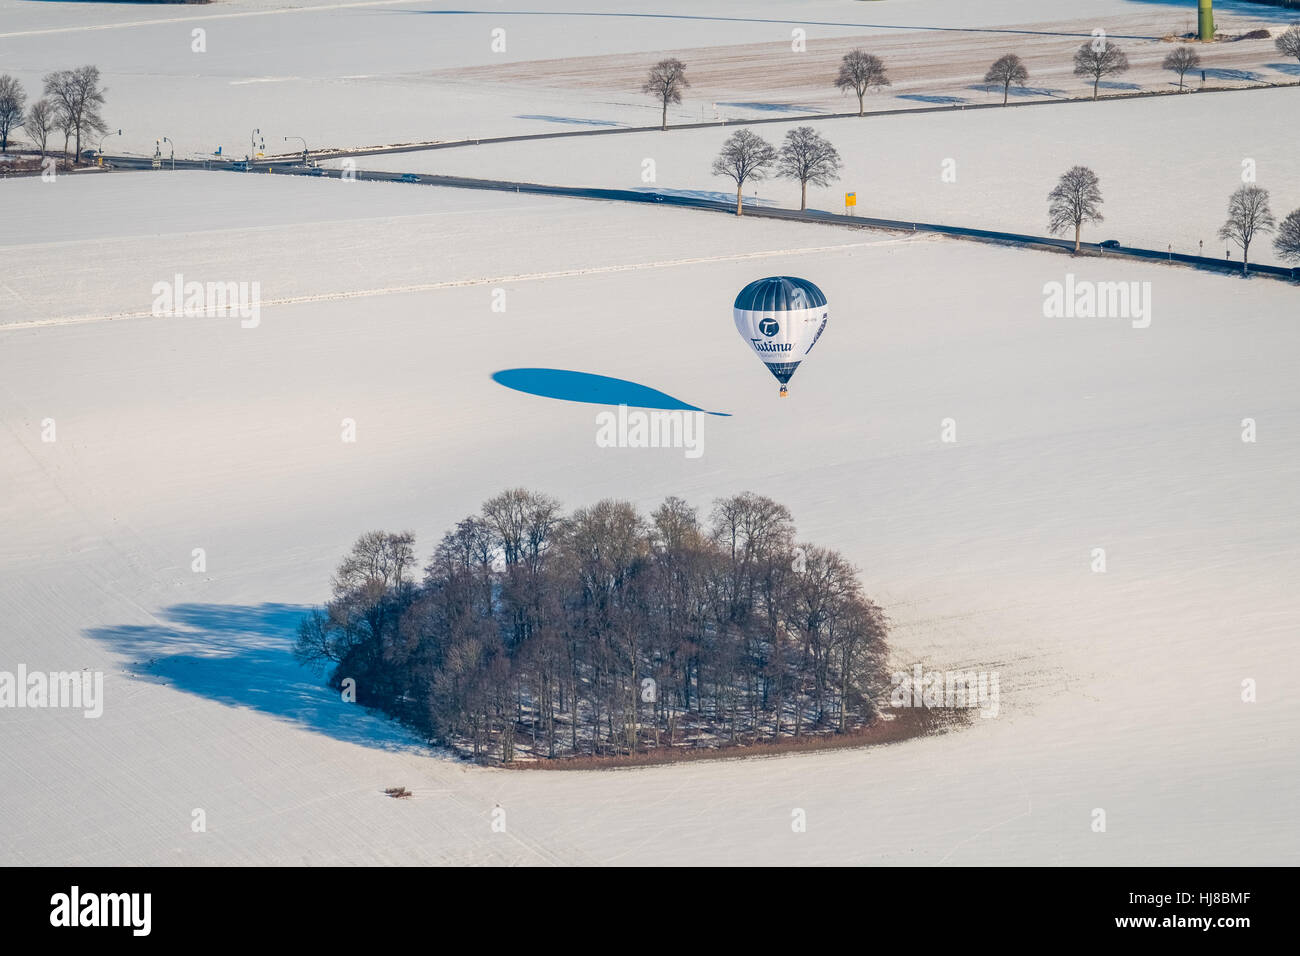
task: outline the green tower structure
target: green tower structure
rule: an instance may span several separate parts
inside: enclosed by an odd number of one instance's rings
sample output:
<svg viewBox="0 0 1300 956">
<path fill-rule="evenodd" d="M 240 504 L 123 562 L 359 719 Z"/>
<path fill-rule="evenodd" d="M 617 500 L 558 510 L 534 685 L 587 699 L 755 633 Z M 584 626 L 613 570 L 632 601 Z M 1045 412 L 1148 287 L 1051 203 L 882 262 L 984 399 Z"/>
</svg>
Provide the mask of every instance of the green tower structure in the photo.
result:
<svg viewBox="0 0 1300 956">
<path fill-rule="evenodd" d="M 1212 0 L 1199 0 L 1199 14 L 1198 18 L 1199 38 L 1202 42 L 1213 42 L 1215 31 L 1212 4 Z"/>
</svg>

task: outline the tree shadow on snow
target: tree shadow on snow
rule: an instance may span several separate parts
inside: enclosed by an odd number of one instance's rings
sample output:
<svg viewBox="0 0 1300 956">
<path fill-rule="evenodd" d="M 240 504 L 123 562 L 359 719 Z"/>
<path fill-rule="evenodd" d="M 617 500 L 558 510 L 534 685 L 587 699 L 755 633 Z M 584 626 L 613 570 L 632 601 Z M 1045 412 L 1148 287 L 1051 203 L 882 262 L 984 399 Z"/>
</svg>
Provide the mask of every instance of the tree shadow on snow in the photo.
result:
<svg viewBox="0 0 1300 956">
<path fill-rule="evenodd" d="M 1259 73 L 1249 70 L 1214 68 L 1208 68 L 1203 71 L 1207 78 L 1235 81 L 1260 81 L 1263 77 Z"/>
<path fill-rule="evenodd" d="M 1057 97 L 1065 95 L 1065 91 L 1060 89 L 1031 87 L 1019 87 L 1014 85 L 1007 91 L 1010 98 L 1021 97 L 1044 96 Z M 999 97 L 1004 93 L 1001 85 L 991 86 L 987 84 L 971 84 L 967 89 L 995 95 Z"/>
<path fill-rule="evenodd" d="M 913 94 L 899 94 L 898 99 L 917 101 L 926 103 L 941 104 L 963 104 L 969 101 L 964 98 L 955 96 L 945 95 Z"/>
<path fill-rule="evenodd" d="M 541 114 L 517 114 L 514 118 L 532 120 L 563 124 L 598 127 L 619 127 L 625 125 L 616 121 L 557 116 Z"/>
<path fill-rule="evenodd" d="M 1042 96 L 1059 97 L 1065 95 L 1065 91 L 1061 89 L 1051 88 L 1024 87 L 1012 86 L 1008 92 L 1011 97 L 1021 97 Z"/>
<path fill-rule="evenodd" d="M 299 665 L 291 654 L 299 622 L 311 608 L 274 602 L 250 606 L 188 603 L 170 606 L 155 614 L 157 624 L 108 626 L 88 629 L 87 634 L 129 660 L 125 669 L 134 679 L 159 684 L 236 708 L 256 710 L 294 725 L 347 742 L 390 751 L 428 751 L 416 737 L 397 723 L 357 705 L 343 702 L 312 669 Z"/>
<path fill-rule="evenodd" d="M 653 409 L 704 412 L 702 408 L 685 402 L 654 388 L 626 380 L 595 374 L 570 370 L 539 368 L 513 368 L 492 373 L 492 379 L 506 388 L 541 397 L 572 402 Z M 729 417 L 729 413 L 707 412 L 712 415 Z"/>
<path fill-rule="evenodd" d="M 813 107 L 787 103 L 775 103 L 753 102 L 718 102 L 718 106 L 746 109 L 763 112 L 771 112 L 807 114 L 824 113 L 824 110 Z"/>
</svg>

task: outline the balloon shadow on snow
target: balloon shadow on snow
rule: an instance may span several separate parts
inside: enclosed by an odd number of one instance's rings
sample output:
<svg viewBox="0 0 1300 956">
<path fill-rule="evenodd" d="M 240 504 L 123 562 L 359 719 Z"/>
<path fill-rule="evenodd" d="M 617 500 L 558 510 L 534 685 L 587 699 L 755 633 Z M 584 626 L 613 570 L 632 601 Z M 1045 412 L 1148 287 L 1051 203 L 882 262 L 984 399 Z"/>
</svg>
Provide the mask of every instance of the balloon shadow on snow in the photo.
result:
<svg viewBox="0 0 1300 956">
<path fill-rule="evenodd" d="M 730 417 L 729 413 L 709 412 L 651 387 L 626 380 L 596 374 L 570 370 L 539 368 L 513 368 L 492 373 L 492 379 L 506 388 L 541 397 L 571 402 L 679 411 L 695 411 L 723 417 Z"/>
<path fill-rule="evenodd" d="M 235 708 L 258 711 L 296 726 L 346 742 L 384 750 L 428 753 L 428 748 L 400 724 L 356 704 L 346 703 L 311 668 L 300 665 L 292 654 L 299 623 L 310 607 L 272 602 L 250 606 L 188 603 L 170 606 L 154 614 L 157 624 L 108 626 L 88 629 L 86 633 L 127 659 L 122 668 L 132 679 L 164 686 Z"/>
</svg>

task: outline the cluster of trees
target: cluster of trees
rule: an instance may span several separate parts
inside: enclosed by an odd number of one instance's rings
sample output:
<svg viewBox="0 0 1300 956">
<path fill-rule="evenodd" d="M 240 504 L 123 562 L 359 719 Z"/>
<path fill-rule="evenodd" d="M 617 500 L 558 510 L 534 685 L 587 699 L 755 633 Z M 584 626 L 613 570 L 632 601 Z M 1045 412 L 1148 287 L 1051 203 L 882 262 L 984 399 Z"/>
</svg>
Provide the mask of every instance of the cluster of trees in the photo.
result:
<svg viewBox="0 0 1300 956">
<path fill-rule="evenodd" d="M 739 130 L 726 140 L 712 167 L 712 174 L 732 178 L 736 182 L 737 215 L 743 215 L 743 187 L 746 182 L 764 180 L 773 170 L 779 177 L 799 181 L 801 188 L 801 210 L 806 209 L 808 183 L 825 186 L 838 179 L 842 163 L 839 153 L 831 143 L 808 125 L 789 130 L 780 149 L 748 129 Z"/>
<path fill-rule="evenodd" d="M 1254 184 L 1245 184 L 1236 190 L 1229 199 L 1228 216 L 1217 237 L 1236 244 L 1241 250 L 1243 275 L 1248 272 L 1249 251 L 1253 241 L 1259 236 L 1276 230 L 1274 248 L 1279 257 L 1288 262 L 1300 262 L 1300 209 L 1296 209 L 1286 216 L 1279 227 L 1271 210 L 1268 190 Z M 1049 195 L 1049 228 L 1052 234 L 1061 234 L 1073 227 L 1075 240 L 1075 252 L 1079 251 L 1082 224 L 1103 222 L 1100 182 L 1094 171 L 1084 166 L 1076 166 L 1064 173 Z"/>
<path fill-rule="evenodd" d="M 606 500 L 568 515 L 548 496 L 517 488 L 497 495 L 443 536 L 418 582 L 413 534 L 374 532 L 362 536 L 336 571 L 331 601 L 303 619 L 295 649 L 300 662 L 329 667 L 333 687 L 354 687 L 357 702 L 384 710 L 439 741 L 483 760 L 610 755 L 643 748 L 707 745 L 851 732 L 876 718 L 875 701 L 888 693 L 885 614 L 863 594 L 855 568 L 837 552 L 798 542 L 788 509 L 767 497 L 746 493 L 716 501 L 707 521 L 683 500 L 669 497 L 647 519 L 629 502 Z"/>
<path fill-rule="evenodd" d="M 42 156 L 46 155 L 50 137 L 56 133 L 63 134 L 63 154 L 67 157 L 70 140 L 75 143 L 74 158 L 80 158 L 82 137 L 106 133 L 108 128 L 100 112 L 106 100 L 98 68 L 94 66 L 85 66 L 74 69 L 57 71 L 44 76 L 43 97 L 26 107 L 27 95 L 21 83 L 10 75 L 0 76 L 0 151 L 7 151 L 10 134 L 22 127 Z"/>
</svg>

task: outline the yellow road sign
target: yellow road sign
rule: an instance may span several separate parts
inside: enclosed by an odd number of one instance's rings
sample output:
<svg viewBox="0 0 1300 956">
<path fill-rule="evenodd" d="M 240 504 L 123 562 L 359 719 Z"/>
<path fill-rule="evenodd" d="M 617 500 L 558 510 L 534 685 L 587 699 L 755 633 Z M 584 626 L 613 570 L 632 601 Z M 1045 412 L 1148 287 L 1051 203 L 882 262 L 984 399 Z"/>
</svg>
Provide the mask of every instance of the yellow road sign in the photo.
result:
<svg viewBox="0 0 1300 956">
<path fill-rule="evenodd" d="M 845 195 L 845 206 L 847 207 L 856 206 L 856 192 L 847 192 Z"/>
</svg>

